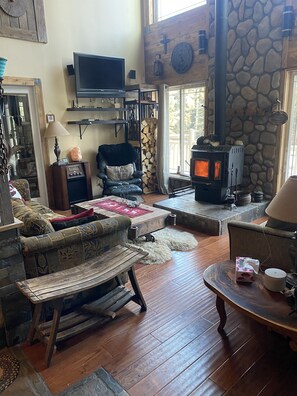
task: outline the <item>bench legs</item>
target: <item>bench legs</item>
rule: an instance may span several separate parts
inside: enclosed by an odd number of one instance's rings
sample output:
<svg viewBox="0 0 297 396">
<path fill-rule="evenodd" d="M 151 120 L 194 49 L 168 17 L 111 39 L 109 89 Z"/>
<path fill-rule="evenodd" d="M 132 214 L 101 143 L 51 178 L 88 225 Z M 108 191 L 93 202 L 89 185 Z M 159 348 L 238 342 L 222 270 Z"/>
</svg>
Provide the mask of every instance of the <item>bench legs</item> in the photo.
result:
<svg viewBox="0 0 297 396">
<path fill-rule="evenodd" d="M 135 302 L 141 306 L 141 311 L 145 311 L 147 310 L 147 306 L 144 299 L 139 287 L 138 281 L 137 280 L 135 274 L 134 266 L 132 266 L 128 272 L 128 275 L 133 289 L 135 294 L 134 298 L 133 298 Z"/>
<path fill-rule="evenodd" d="M 32 345 L 36 331 L 36 329 L 39 323 L 42 310 L 42 303 L 41 303 L 34 306 L 34 311 L 32 321 L 30 326 L 29 331 L 27 338 L 27 343 L 30 345 Z"/>
<path fill-rule="evenodd" d="M 54 306 L 54 310 L 52 322 L 46 348 L 45 359 L 46 367 L 50 367 L 51 360 L 55 346 L 56 339 L 59 327 L 60 320 L 63 303 L 64 298 L 60 298 L 53 301 Z M 147 306 L 143 296 L 140 290 L 138 282 L 135 275 L 134 265 L 128 271 L 130 282 L 134 292 L 134 296 L 132 298 L 133 301 L 140 305 L 142 311 L 147 311 Z M 42 303 L 34 305 L 34 311 L 32 321 L 27 339 L 28 344 L 32 344 L 37 329 L 39 324 L 42 310 Z M 119 276 L 116 276 L 118 283 L 122 283 Z"/>
<path fill-rule="evenodd" d="M 54 349 L 55 345 L 56 337 L 57 336 L 60 319 L 62 308 L 63 302 L 63 298 L 61 298 L 54 301 L 54 310 L 53 319 L 50 331 L 50 334 L 47 345 L 45 357 L 46 366 L 49 367 Z"/>
<path fill-rule="evenodd" d="M 63 298 L 59 298 L 53 302 L 54 306 L 54 311 L 52 323 L 50 331 L 50 335 L 47 344 L 45 358 L 45 362 L 47 367 L 49 367 L 54 349 L 59 325 L 62 308 L 63 302 Z M 33 316 L 28 335 L 27 342 L 30 346 L 33 342 L 37 327 L 38 327 L 42 310 L 42 303 L 35 305 L 34 310 Z"/>
</svg>

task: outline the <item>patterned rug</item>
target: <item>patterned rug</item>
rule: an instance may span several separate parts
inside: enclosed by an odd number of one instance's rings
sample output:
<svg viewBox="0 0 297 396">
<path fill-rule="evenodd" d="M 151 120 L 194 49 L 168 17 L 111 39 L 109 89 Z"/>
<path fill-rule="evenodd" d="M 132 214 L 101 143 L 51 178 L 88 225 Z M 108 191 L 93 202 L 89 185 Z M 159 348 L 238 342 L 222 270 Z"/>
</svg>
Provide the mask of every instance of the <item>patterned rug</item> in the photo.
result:
<svg viewBox="0 0 297 396">
<path fill-rule="evenodd" d="M 19 396 L 17 395 L 26 396 L 52 396 L 52 395 L 42 378 L 34 369 L 19 347 L 9 347 L 11 348 L 6 348 L 0 351 L 0 394 L 4 396 Z"/>
<path fill-rule="evenodd" d="M 13 356 L 9 353 L 4 352 L 0 354 L 0 393 L 4 391 L 9 385 L 11 385 L 18 375 L 20 367 L 20 364 L 18 360 Z"/>
<path fill-rule="evenodd" d="M 132 246 L 137 248 L 143 252 L 149 254 L 140 262 L 143 264 L 162 264 L 171 259 L 172 257 L 172 251 L 188 251 L 193 249 L 199 244 L 192 233 L 180 231 L 174 228 L 168 227 L 151 234 L 154 236 L 155 240 L 154 242 L 146 242 L 146 237 L 139 238 L 135 241 L 131 241 L 126 245 Z"/>
<path fill-rule="evenodd" d="M 22 351 L 19 347 L 6 348 L 0 351 L 0 394 L 4 396 L 53 396 L 43 379 L 35 370 Z M 87 377 L 70 386 L 58 395 L 61 396 L 72 396 L 93 395 L 116 396 L 130 396 L 113 377 L 103 368 L 99 369 Z"/>
</svg>

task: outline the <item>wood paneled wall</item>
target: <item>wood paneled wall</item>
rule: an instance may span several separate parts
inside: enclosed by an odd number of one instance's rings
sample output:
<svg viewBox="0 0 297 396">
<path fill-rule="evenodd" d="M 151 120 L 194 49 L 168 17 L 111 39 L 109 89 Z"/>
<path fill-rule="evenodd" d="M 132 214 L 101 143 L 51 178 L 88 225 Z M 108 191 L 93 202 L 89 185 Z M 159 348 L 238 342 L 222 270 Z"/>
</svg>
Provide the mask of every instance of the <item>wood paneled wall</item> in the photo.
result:
<svg viewBox="0 0 297 396">
<path fill-rule="evenodd" d="M 198 8 L 149 26 L 145 28 L 144 42 L 145 58 L 145 65 L 146 83 L 161 84 L 165 83 L 169 85 L 177 85 L 205 81 L 208 77 L 208 54 L 199 54 L 198 41 L 198 34 L 199 30 L 205 30 L 208 37 L 209 21 L 209 7 L 206 5 Z M 182 42 L 186 42 L 192 45 L 194 53 L 194 60 L 190 69 L 185 74 L 179 74 L 171 67 L 171 55 L 175 46 Z M 161 54 L 161 60 L 163 64 L 164 72 L 162 77 L 158 77 L 153 74 L 153 64 L 158 54 Z M 167 54 L 164 53 L 164 46 L 160 42 L 162 38 L 164 33 L 170 41 L 167 46 Z"/>
<path fill-rule="evenodd" d="M 207 38 L 209 35 L 209 6 L 206 5 L 149 26 L 145 28 L 144 42 L 145 60 L 145 69 L 146 83 L 175 85 L 206 81 L 208 78 L 208 54 L 199 54 L 198 41 L 198 30 L 206 30 Z M 186 42 L 192 45 L 194 52 L 194 60 L 192 66 L 189 71 L 184 74 L 179 74 L 175 72 L 171 65 L 171 55 L 174 48 L 179 42 Z M 295 25 L 292 36 L 284 39 L 288 41 L 283 50 L 288 52 L 284 56 L 284 61 L 283 65 L 285 69 L 297 68 L 297 3 L 293 0 L 287 0 L 286 5 L 293 5 L 295 13 Z M 153 64 L 158 54 L 160 54 L 164 69 L 163 77 L 153 76 Z M 170 41 L 167 46 L 167 54 L 164 53 L 164 46 L 160 43 L 165 33 Z"/>
</svg>

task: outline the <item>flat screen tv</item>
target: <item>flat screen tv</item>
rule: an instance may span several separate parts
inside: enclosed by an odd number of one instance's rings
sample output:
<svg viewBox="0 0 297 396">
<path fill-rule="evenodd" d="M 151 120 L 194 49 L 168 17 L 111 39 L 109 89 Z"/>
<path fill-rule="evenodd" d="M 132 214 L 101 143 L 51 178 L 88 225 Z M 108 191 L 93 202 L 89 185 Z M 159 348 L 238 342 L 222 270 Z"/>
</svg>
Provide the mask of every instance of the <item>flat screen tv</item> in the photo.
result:
<svg viewBox="0 0 297 396">
<path fill-rule="evenodd" d="M 78 98 L 103 97 L 125 97 L 125 60 L 122 58 L 118 58 L 94 55 L 83 54 L 79 53 L 74 53 L 74 66 L 76 85 L 76 94 Z"/>
</svg>

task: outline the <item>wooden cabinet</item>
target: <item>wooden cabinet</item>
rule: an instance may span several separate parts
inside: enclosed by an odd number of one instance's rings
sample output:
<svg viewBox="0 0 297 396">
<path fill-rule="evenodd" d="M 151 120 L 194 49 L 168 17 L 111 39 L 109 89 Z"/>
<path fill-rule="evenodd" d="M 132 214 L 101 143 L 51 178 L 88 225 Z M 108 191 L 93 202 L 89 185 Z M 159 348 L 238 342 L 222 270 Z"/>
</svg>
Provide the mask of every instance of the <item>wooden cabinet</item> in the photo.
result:
<svg viewBox="0 0 297 396">
<path fill-rule="evenodd" d="M 57 165 L 55 164 L 51 165 L 52 174 L 53 180 L 54 194 L 55 208 L 59 210 L 68 210 L 73 204 L 93 199 L 92 193 L 91 180 L 90 166 L 88 162 L 83 161 L 81 162 L 74 162 L 63 165 Z"/>
<path fill-rule="evenodd" d="M 126 128 L 126 141 L 133 145 L 137 149 L 139 153 L 138 168 L 144 172 L 143 179 L 143 193 L 156 192 L 156 145 L 157 133 L 158 111 L 158 88 L 154 85 L 133 85 L 126 87 L 126 92 L 125 105 L 128 110 L 127 116 L 128 120 L 128 124 Z"/>
</svg>

